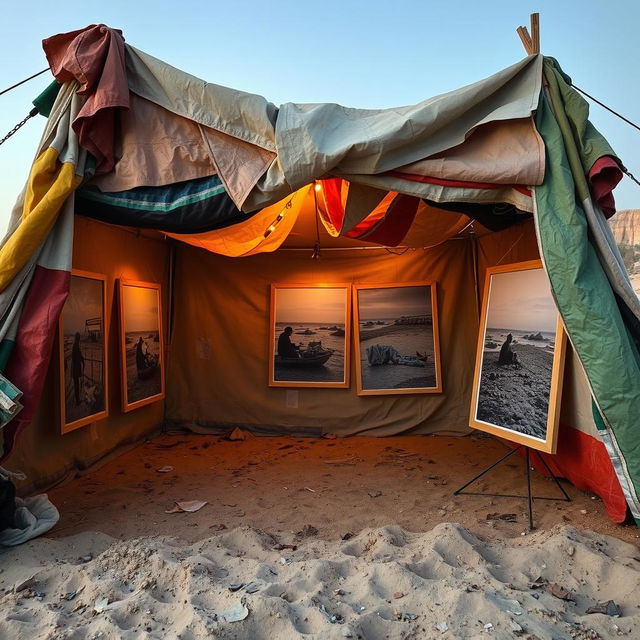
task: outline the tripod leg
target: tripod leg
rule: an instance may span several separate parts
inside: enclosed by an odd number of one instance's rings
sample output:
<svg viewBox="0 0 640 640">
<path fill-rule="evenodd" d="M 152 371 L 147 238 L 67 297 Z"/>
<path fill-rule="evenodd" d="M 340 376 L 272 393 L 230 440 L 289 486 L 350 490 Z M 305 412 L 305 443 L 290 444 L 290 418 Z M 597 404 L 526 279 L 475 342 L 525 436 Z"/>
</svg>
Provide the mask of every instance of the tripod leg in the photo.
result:
<svg viewBox="0 0 640 640">
<path fill-rule="evenodd" d="M 506 459 L 521 449 L 523 445 L 519 445 L 518 447 L 509 452 L 489 467 L 483 471 L 457 490 L 453 492 L 453 495 L 457 495 L 461 492 L 466 488 L 482 477 Z"/>
<path fill-rule="evenodd" d="M 529 447 L 525 447 L 525 459 L 527 480 L 528 500 L 529 524 L 529 530 L 533 531 L 534 527 L 533 522 L 533 501 L 531 485 L 530 460 L 530 452 Z"/>
<path fill-rule="evenodd" d="M 560 483 L 558 479 L 552 471 L 544 458 L 540 453 L 536 451 L 535 453 L 540 461 L 542 462 L 548 472 L 555 483 L 557 487 L 558 487 L 565 497 L 565 501 L 571 501 L 570 497 Z"/>
</svg>

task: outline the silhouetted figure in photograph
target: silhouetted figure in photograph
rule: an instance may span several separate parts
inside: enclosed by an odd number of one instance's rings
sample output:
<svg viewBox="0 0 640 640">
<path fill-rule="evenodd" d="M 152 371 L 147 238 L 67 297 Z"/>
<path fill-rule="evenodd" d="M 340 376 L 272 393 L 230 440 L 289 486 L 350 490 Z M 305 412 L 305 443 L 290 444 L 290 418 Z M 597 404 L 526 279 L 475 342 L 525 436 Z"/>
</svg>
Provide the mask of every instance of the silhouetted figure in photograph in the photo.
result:
<svg viewBox="0 0 640 640">
<path fill-rule="evenodd" d="M 285 358 L 299 358 L 299 348 L 291 342 L 290 337 L 293 331 L 292 327 L 288 326 L 284 330 L 280 335 L 278 339 L 277 352 L 280 357 Z"/>
<path fill-rule="evenodd" d="M 147 365 L 146 360 L 146 356 L 143 348 L 146 344 L 141 336 L 136 344 L 136 367 L 138 372 L 146 368 Z"/>
<path fill-rule="evenodd" d="M 80 384 L 81 378 L 84 372 L 84 363 L 85 361 L 80 348 L 80 333 L 76 331 L 71 353 L 71 375 L 73 380 L 75 401 L 76 405 L 80 405 L 81 401 L 80 392 Z"/>
<path fill-rule="evenodd" d="M 511 345 L 513 338 L 512 334 L 509 333 L 506 339 L 501 348 L 498 361 L 498 365 L 504 365 L 519 364 L 518 355 L 512 350 Z"/>
</svg>

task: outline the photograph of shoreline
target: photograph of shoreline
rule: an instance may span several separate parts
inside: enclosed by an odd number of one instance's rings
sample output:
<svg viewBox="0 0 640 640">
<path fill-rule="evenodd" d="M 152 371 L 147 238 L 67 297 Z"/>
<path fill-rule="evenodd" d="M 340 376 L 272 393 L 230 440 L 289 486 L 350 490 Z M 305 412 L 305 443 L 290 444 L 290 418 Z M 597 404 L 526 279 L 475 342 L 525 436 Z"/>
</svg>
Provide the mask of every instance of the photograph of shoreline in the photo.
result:
<svg viewBox="0 0 640 640">
<path fill-rule="evenodd" d="M 350 289 L 347 285 L 323 286 L 304 286 L 273 284 L 272 289 L 270 322 L 271 333 L 269 386 L 306 386 L 349 387 L 349 327 L 348 318 L 350 299 Z"/>
<path fill-rule="evenodd" d="M 404 284 L 364 285 L 355 287 L 354 318 L 359 359 L 357 364 L 358 382 L 358 394 L 365 395 L 408 393 L 432 393 L 441 391 L 435 283 L 408 283 Z"/>
<path fill-rule="evenodd" d="M 71 277 L 69 294 L 62 312 L 59 329 L 60 353 L 60 380 L 61 432 L 65 433 L 107 416 L 105 383 L 106 379 L 105 310 L 105 282 L 106 276 L 74 271 Z"/>
<path fill-rule="evenodd" d="M 554 378 L 554 360 L 557 355 L 556 345 L 564 340 L 563 332 L 557 335 L 558 315 L 545 271 L 536 263 L 520 263 L 529 266 L 513 265 L 499 268 L 499 272 L 488 272 L 479 351 L 480 362 L 476 364 L 472 424 L 480 429 L 488 425 L 519 436 L 518 442 L 525 440 L 528 446 L 545 449 L 553 438 L 555 406 L 551 406 L 560 381 Z M 503 437 L 515 439 L 506 432 Z"/>
<path fill-rule="evenodd" d="M 123 389 L 123 410 L 127 411 L 160 399 L 164 394 L 161 323 L 160 316 L 160 285 L 149 283 L 135 283 L 120 281 L 121 336 Z"/>
</svg>

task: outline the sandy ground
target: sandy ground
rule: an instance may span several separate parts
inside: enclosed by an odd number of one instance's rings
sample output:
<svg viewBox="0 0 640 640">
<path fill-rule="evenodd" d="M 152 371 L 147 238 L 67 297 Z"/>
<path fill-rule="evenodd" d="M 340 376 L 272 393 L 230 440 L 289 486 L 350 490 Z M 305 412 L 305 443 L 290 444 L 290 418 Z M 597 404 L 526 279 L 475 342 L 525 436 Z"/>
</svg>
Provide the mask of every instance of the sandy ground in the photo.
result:
<svg viewBox="0 0 640 640">
<path fill-rule="evenodd" d="M 538 639 L 640 637 L 638 529 L 611 524 L 600 501 L 565 484 L 574 502 L 535 502 L 537 533 L 526 533 L 525 500 L 452 495 L 453 490 L 505 452 L 501 442 L 483 437 L 451 438 L 440 437 L 358 438 L 335 440 L 256 438 L 232 442 L 209 436 L 175 435 L 154 440 L 48 494 L 61 511 L 61 522 L 46 537 L 0 554 L 0 638 L 76 639 L 209 638 L 482 638 L 486 637 Z M 481 490 L 510 492 L 525 489 L 521 459 L 504 463 L 476 486 Z M 209 503 L 196 513 L 164 513 L 179 500 L 203 500 Z M 615 618 L 586 610 L 610 599 L 620 605 L 622 616 Z M 552 482 L 534 473 L 534 491 L 539 495 L 556 495 Z M 156 471 L 167 464 L 174 468 L 166 474 Z M 515 522 L 499 519 L 507 513 Z"/>
</svg>

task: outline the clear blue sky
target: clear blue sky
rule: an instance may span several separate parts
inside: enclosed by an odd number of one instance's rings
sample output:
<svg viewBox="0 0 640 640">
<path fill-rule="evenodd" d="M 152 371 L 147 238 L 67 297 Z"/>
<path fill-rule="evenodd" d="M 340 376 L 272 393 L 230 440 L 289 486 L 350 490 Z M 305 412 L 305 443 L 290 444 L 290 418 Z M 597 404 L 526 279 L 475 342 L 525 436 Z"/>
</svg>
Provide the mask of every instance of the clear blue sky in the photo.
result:
<svg viewBox="0 0 640 640">
<path fill-rule="evenodd" d="M 478 80 L 520 60 L 525 54 L 515 31 L 519 24 L 529 25 L 529 12 L 540 12 L 542 53 L 556 57 L 576 84 L 634 121 L 640 122 L 640 4 L 639 0 L 506 2 L 438 1 L 340 1 L 244 0 L 231 2 L 147 1 L 20 2 L 0 0 L 3 23 L 0 33 L 0 90 L 47 66 L 40 44 L 44 37 L 100 22 L 122 29 L 128 43 L 208 81 L 263 95 L 277 105 L 286 102 L 335 102 L 354 107 L 382 108 L 410 104 Z M 0 232 L 25 179 L 45 121 L 39 116 L 0 148 Z M 640 176 L 640 133 L 594 105 L 590 117 L 632 173 Z M 0 138 L 30 110 L 30 100 L 48 84 L 49 76 L 44 76 L 0 97 Z M 625 178 L 616 191 L 618 209 L 640 208 L 640 187 Z"/>
</svg>

